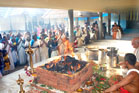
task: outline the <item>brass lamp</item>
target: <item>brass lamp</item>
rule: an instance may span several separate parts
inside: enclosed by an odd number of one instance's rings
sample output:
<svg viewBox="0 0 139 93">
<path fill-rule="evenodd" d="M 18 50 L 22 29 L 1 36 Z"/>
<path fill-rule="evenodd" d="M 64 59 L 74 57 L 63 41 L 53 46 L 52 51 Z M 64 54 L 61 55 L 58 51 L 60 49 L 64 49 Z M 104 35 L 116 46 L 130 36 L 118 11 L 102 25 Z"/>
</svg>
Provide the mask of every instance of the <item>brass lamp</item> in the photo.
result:
<svg viewBox="0 0 139 93">
<path fill-rule="evenodd" d="M 31 73 L 34 73 L 33 63 L 32 58 L 33 50 L 31 49 L 31 45 L 29 43 L 29 48 L 25 51 L 29 54 L 30 60 Z"/>
<path fill-rule="evenodd" d="M 24 92 L 23 87 L 24 81 L 20 76 L 19 74 L 19 80 L 18 78 L 17 83 L 20 87 L 20 89 L 19 93 L 25 93 L 25 90 Z"/>
</svg>

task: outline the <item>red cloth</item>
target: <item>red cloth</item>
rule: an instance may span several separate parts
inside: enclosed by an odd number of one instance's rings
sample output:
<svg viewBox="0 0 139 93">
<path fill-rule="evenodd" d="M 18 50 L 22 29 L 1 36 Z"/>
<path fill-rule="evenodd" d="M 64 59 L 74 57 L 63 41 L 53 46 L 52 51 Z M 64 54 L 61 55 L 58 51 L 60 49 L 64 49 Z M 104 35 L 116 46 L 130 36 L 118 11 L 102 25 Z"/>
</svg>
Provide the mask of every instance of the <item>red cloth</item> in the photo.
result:
<svg viewBox="0 0 139 93">
<path fill-rule="evenodd" d="M 120 93 L 131 93 L 129 92 L 123 88 L 121 86 L 120 91 Z"/>
<path fill-rule="evenodd" d="M 77 46 L 78 42 L 76 39 L 74 43 L 74 48 L 75 48 L 79 47 Z"/>
<path fill-rule="evenodd" d="M 122 87 L 120 87 L 120 93 L 131 93 L 129 92 Z M 115 84 L 119 83 L 117 82 L 119 81 L 115 81 Z"/>
</svg>

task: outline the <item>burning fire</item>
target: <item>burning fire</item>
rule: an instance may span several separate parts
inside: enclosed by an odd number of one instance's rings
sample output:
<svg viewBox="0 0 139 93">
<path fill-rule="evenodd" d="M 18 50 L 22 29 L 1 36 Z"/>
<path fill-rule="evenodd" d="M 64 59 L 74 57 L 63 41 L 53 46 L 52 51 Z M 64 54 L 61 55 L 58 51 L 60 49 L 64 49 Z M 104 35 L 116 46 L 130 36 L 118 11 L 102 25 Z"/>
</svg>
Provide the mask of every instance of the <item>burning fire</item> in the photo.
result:
<svg viewBox="0 0 139 93">
<path fill-rule="evenodd" d="M 64 43 L 65 47 L 66 46 L 64 50 L 64 54 L 68 54 L 69 52 L 73 57 L 74 55 L 73 48 L 71 42 L 70 44 L 69 40 L 66 40 Z"/>
<path fill-rule="evenodd" d="M 69 41 L 65 35 L 64 36 L 62 39 L 63 44 L 64 46 L 63 47 L 64 51 L 64 55 L 67 54 L 71 54 L 72 57 L 75 56 L 74 53 L 73 44 L 69 42 Z M 60 49 L 59 50 L 60 52 Z"/>
<path fill-rule="evenodd" d="M 46 65 L 41 67 L 50 71 L 56 71 L 62 73 L 68 74 L 72 74 L 77 72 L 81 70 L 87 63 L 83 61 L 77 60 L 75 58 L 68 56 L 61 56 L 61 57 L 55 60 L 50 62 L 51 63 L 44 64 Z"/>
</svg>

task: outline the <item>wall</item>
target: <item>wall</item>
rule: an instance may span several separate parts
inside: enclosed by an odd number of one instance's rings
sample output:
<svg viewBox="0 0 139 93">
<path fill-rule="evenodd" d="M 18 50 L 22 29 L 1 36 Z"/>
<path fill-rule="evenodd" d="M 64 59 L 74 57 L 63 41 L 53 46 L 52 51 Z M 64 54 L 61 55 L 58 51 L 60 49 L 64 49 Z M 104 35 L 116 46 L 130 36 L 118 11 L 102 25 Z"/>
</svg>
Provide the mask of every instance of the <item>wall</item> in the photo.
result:
<svg viewBox="0 0 139 93">
<path fill-rule="evenodd" d="M 0 31 L 4 31 L 15 30 L 25 30 L 25 20 L 23 16 L 13 16 L 11 17 L 5 17 L 7 18 L 1 17 L 0 20 Z"/>
</svg>

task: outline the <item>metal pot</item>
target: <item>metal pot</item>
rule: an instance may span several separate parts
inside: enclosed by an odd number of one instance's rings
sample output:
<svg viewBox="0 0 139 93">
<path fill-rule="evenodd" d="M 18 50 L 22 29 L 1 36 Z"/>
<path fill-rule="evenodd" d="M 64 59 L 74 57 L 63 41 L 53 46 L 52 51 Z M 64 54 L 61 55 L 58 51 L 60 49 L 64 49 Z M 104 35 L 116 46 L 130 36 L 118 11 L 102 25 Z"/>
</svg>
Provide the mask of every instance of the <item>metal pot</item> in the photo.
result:
<svg viewBox="0 0 139 93">
<path fill-rule="evenodd" d="M 118 54 L 118 49 L 115 48 L 117 47 L 107 47 L 108 51 L 107 50 L 107 55 L 109 58 L 109 63 L 111 67 L 116 67 L 116 63 L 117 65 L 119 61 Z"/>
</svg>

